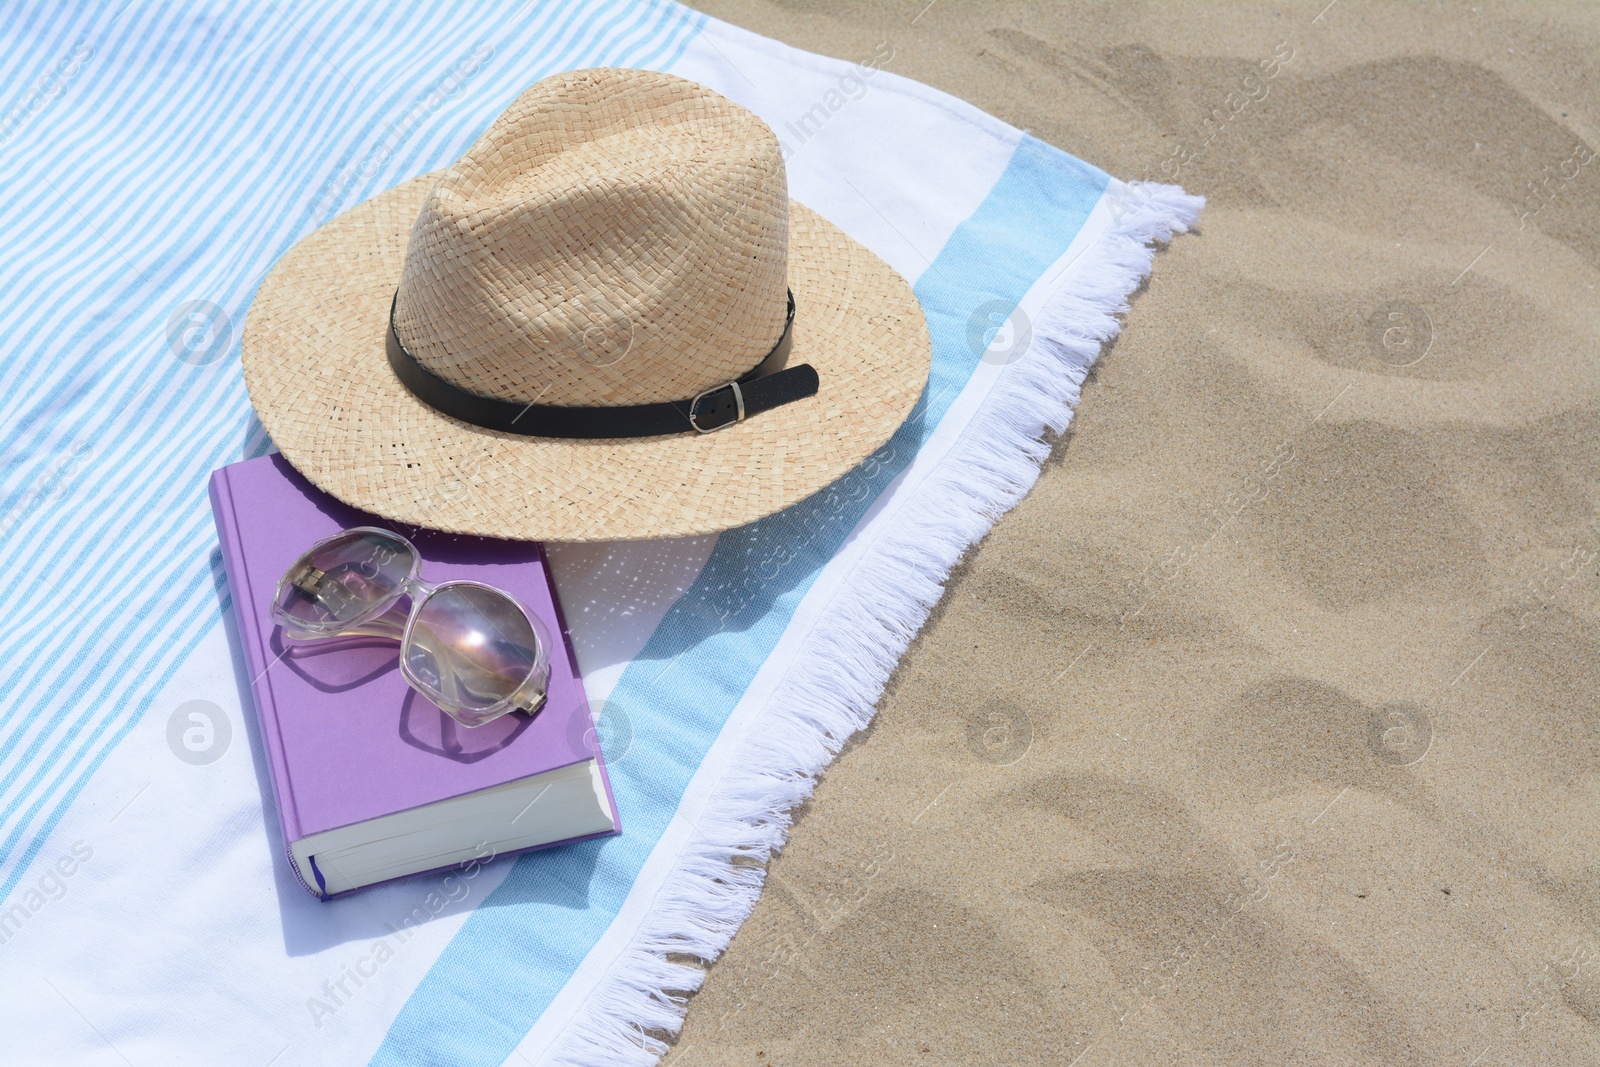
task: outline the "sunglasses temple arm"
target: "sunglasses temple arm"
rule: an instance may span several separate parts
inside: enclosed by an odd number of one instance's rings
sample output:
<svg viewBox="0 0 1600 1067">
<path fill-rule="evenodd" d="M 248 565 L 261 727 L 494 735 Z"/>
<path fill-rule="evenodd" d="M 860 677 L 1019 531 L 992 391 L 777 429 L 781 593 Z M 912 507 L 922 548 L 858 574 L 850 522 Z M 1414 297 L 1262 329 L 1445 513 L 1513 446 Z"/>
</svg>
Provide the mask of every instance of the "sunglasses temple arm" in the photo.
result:
<svg viewBox="0 0 1600 1067">
<path fill-rule="evenodd" d="M 441 670 L 439 681 L 440 695 L 444 700 L 457 707 L 464 707 L 467 702 L 463 701 L 459 679 L 453 670 Z"/>
<path fill-rule="evenodd" d="M 362 636 L 383 638 L 399 641 L 403 639 L 409 613 L 403 610 L 392 609 L 386 613 L 364 623 L 341 631 L 338 636 Z"/>
</svg>

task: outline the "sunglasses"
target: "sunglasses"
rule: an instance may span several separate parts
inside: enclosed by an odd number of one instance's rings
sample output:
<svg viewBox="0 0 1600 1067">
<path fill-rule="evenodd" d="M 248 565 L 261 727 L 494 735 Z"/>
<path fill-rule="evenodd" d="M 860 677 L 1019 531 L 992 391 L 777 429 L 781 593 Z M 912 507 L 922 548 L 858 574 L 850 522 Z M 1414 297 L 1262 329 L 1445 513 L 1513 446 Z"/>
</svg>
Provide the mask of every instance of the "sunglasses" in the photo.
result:
<svg viewBox="0 0 1600 1067">
<path fill-rule="evenodd" d="M 546 700 L 551 641 L 547 627 L 506 592 L 472 581 L 426 582 L 419 578 L 420 555 L 408 539 L 384 529 L 358 526 L 318 541 L 292 564 L 278 582 L 270 614 L 290 640 L 306 642 L 353 636 L 381 637 L 401 642 L 399 665 L 408 684 L 466 728 L 480 726 L 515 710 L 537 711 Z M 409 598 L 409 611 L 401 606 Z"/>
</svg>

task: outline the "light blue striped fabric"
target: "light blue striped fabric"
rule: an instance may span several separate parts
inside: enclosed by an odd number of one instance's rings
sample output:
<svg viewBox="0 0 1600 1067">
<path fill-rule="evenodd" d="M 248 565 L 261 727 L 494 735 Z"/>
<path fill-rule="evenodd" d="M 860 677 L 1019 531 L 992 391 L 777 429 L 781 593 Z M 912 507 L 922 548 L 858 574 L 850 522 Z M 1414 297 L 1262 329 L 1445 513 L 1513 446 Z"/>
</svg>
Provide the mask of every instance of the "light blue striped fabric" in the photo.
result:
<svg viewBox="0 0 1600 1067">
<path fill-rule="evenodd" d="M 327 217 L 417 173 L 448 164 L 527 85 L 552 72 L 586 66 L 660 66 L 694 35 L 703 17 L 673 3 L 500 3 L 451 12 L 434 3 L 247 6 L 137 2 L 123 6 L 45 2 L 6 8 L 0 86 L 30 86 L 0 119 L 0 228 L 7 254 L 0 263 L 0 291 L 12 295 L 0 312 L 0 567 L 4 618 L 50 622 L 9 627 L 0 640 L 0 897 L 9 896 L 73 796 L 139 718 L 200 637 L 219 622 L 220 557 L 206 499 L 206 476 L 217 466 L 269 450 L 237 370 L 238 334 L 254 291 L 275 259 Z M 209 301 L 224 310 L 225 358 L 199 367 L 178 357 L 196 338 L 169 339 L 169 317 L 191 301 Z M 492 52 L 413 133 L 385 154 L 395 122 L 445 88 L 458 63 Z"/>
<path fill-rule="evenodd" d="M 204 485 L 213 468 L 269 450 L 238 372 L 239 331 L 256 288 L 282 252 L 333 214 L 407 178 L 452 162 L 522 89 L 550 72 L 588 66 L 670 67 L 703 29 L 704 17 L 666 0 L 474 4 L 202 5 L 143 0 L 122 8 L 45 1 L 8 7 L 0 31 L 0 86 L 20 88 L 0 103 L 0 293 L 0 443 L 0 737 L 0 902 L 29 874 L 52 828 L 229 606 Z M 609 697 L 632 721 L 633 747 L 612 775 L 625 835 L 520 858 L 439 955 L 393 1017 L 373 1063 L 495 1065 L 506 1061 L 612 923 L 692 777 L 813 582 L 875 500 L 931 437 L 980 362 L 969 333 L 980 309 L 1013 308 L 1072 243 L 1107 186 L 1106 174 L 1024 136 L 986 196 L 914 281 L 935 343 L 931 383 L 916 412 L 874 462 L 800 506 L 721 536 L 693 587 L 671 608 Z M 216 305 L 221 318 L 189 320 L 197 301 Z"/>
</svg>

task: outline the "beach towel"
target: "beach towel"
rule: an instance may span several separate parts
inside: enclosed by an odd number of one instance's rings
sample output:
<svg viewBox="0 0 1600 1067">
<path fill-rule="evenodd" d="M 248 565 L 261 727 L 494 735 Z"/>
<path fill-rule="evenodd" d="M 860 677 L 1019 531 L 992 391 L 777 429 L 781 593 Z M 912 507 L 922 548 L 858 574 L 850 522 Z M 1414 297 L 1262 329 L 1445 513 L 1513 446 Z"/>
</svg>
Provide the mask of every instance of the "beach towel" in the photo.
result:
<svg viewBox="0 0 1600 1067">
<path fill-rule="evenodd" d="M 1123 182 L 958 100 L 896 75 L 893 43 L 840 60 L 806 54 L 668 2 L 102 4 L 43 1 L 11 5 L 0 28 L 0 292 L 0 597 L 0 1060 L 8 1064 L 643 1064 L 657 1061 L 703 973 L 686 959 L 714 960 L 752 908 L 790 815 L 846 740 L 867 723 L 896 662 L 936 602 L 951 566 L 1030 486 L 1159 244 L 1194 222 L 1201 202 L 1172 186 Z M 270 451 L 239 376 L 239 335 L 254 292 L 275 259 L 322 222 L 385 188 L 454 161 L 524 88 L 553 72 L 599 65 L 660 69 L 706 84 L 761 115 L 783 143 L 791 193 L 875 251 L 913 283 L 933 336 L 932 376 L 911 418 L 875 456 L 825 492 L 750 526 L 699 538 L 549 547 L 626 832 L 619 837 L 475 863 L 322 904 L 296 885 L 285 863 L 205 487 L 213 468 Z"/>
</svg>

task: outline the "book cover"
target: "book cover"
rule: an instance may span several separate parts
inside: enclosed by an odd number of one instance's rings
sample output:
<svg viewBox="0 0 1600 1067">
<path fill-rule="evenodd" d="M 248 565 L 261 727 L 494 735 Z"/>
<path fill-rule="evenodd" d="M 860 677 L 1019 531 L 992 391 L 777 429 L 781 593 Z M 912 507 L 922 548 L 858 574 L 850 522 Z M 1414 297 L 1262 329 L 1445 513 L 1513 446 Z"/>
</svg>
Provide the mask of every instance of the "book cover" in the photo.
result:
<svg viewBox="0 0 1600 1067">
<path fill-rule="evenodd" d="M 567 630 L 555 596 L 542 545 L 453 535 L 397 524 L 350 507 L 314 487 L 277 454 L 218 468 L 210 479 L 211 500 L 286 847 L 306 836 L 470 793 L 592 759 L 598 763 L 613 821 L 620 825 Z M 545 622 L 554 640 L 547 703 L 534 715 L 515 712 L 477 728 L 464 728 L 405 683 L 398 666 L 399 643 L 374 640 L 325 652 L 313 644 L 289 644 L 271 618 L 270 607 L 278 578 L 314 541 L 344 529 L 361 525 L 391 529 L 412 541 L 421 556 L 421 577 L 432 582 L 469 578 L 507 591 Z M 290 864 L 309 892 L 326 897 L 305 880 L 291 855 Z M 537 846 L 551 847 L 606 834 L 591 834 Z"/>
</svg>

